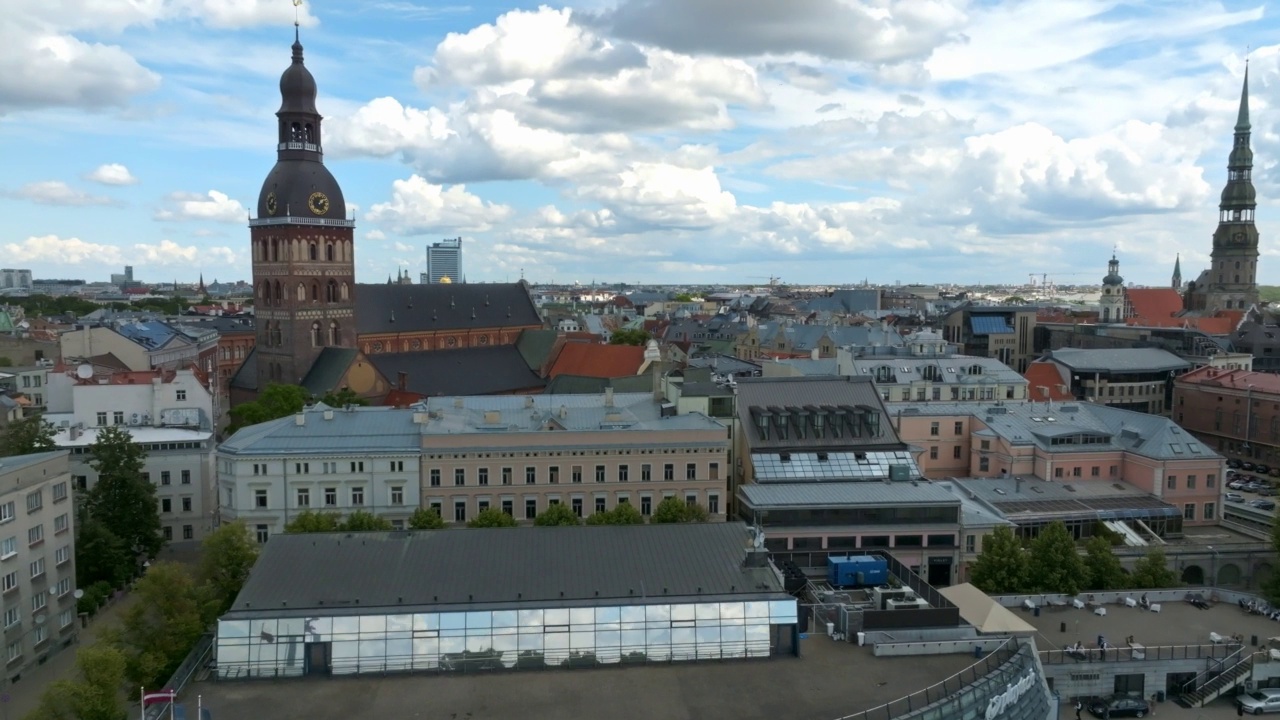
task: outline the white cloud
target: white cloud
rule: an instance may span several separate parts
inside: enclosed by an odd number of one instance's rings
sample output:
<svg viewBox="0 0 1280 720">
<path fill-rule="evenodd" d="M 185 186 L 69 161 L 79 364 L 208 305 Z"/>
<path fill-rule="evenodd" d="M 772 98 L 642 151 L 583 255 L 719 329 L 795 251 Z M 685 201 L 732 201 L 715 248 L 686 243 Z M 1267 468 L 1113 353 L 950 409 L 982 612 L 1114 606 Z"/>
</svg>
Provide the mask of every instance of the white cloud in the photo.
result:
<svg viewBox="0 0 1280 720">
<path fill-rule="evenodd" d="M 131 246 L 130 258 L 135 263 L 149 266 L 193 268 L 205 263 L 233 265 L 237 259 L 236 253 L 230 248 L 223 246 L 183 246 L 167 238 L 155 244 L 135 244 Z"/>
<path fill-rule="evenodd" d="M 103 184 L 119 186 L 136 184 L 138 180 L 125 165 L 117 163 L 102 164 L 84 177 L 89 180 Z"/>
<path fill-rule="evenodd" d="M 248 211 L 240 202 L 219 191 L 211 190 L 204 194 L 179 192 L 170 194 L 166 199 L 166 206 L 155 213 L 155 219 L 162 221 L 210 221 L 232 223 L 247 223 Z"/>
<path fill-rule="evenodd" d="M 385 239 L 386 235 L 382 230 L 373 229 L 365 232 L 366 239 L 373 241 L 381 241 Z"/>
<path fill-rule="evenodd" d="M 735 210 L 736 202 L 733 194 L 723 191 L 712 167 L 686 168 L 663 163 L 636 162 L 610 180 L 577 188 L 578 195 L 601 202 L 618 216 L 646 226 L 665 228 L 707 228 L 726 221 Z"/>
<path fill-rule="evenodd" d="M 41 263 L 51 263 L 77 265 L 86 263 L 109 266 L 123 264 L 123 256 L 119 247 L 89 242 L 74 237 L 63 238 L 56 235 L 31 236 L 20 243 L 8 243 L 3 246 L 5 256 L 18 263 L 36 264 Z"/>
<path fill-rule="evenodd" d="M 402 236 L 456 230 L 476 232 L 490 229 L 493 224 L 505 221 L 513 215 L 511 208 L 485 201 L 470 193 L 461 184 L 446 188 L 429 182 L 421 176 L 414 175 L 407 179 L 394 181 L 391 201 L 373 205 L 368 216 L 371 221 L 383 224 Z"/>
<path fill-rule="evenodd" d="M 159 84 L 159 76 L 141 65 L 120 47 L 86 42 L 67 34 L 33 27 L 11 18 L 6 11 L 6 22 L 0 24 L 0 66 L 6 69 L 0 76 L 0 115 L 20 110 L 49 107 L 77 107 L 92 109 L 124 106 L 133 96 L 154 90 Z"/>
<path fill-rule="evenodd" d="M 60 181 L 40 181 L 26 184 L 12 195 L 40 204 L 70 206 L 109 205 L 115 203 L 111 198 L 89 194 L 72 188 L 67 183 Z"/>
</svg>

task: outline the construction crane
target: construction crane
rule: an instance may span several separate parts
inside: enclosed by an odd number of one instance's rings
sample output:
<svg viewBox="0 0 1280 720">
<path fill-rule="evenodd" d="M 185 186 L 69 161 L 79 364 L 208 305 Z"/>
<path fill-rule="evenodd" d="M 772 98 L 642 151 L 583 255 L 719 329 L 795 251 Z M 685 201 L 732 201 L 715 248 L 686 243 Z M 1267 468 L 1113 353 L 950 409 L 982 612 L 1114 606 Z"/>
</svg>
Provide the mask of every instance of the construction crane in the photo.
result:
<svg viewBox="0 0 1280 720">
<path fill-rule="evenodd" d="M 750 279 L 768 279 L 770 287 L 775 287 L 781 284 L 781 278 L 777 276 L 771 276 L 749 276 Z"/>
<path fill-rule="evenodd" d="M 1091 274 L 1086 272 L 1066 273 L 1053 273 L 1043 272 L 1041 273 L 1029 273 L 1029 284 L 1033 290 L 1037 287 L 1036 278 L 1040 278 L 1039 288 L 1040 292 L 1050 297 L 1056 293 L 1056 283 L 1053 281 L 1058 278 L 1071 277 Z"/>
</svg>

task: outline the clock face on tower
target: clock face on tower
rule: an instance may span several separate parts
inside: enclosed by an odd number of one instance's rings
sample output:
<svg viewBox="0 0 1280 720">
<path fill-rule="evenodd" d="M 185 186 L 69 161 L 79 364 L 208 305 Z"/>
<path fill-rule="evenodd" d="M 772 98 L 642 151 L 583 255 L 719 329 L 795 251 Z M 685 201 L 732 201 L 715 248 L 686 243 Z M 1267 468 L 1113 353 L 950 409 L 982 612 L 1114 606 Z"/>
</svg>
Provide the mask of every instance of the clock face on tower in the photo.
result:
<svg viewBox="0 0 1280 720">
<path fill-rule="evenodd" d="M 1237 232 L 1232 235 L 1233 242 L 1239 243 L 1243 243 L 1245 240 L 1245 234 L 1241 232 Z"/>
<path fill-rule="evenodd" d="M 323 192 L 313 192 L 308 199 L 308 207 L 313 214 L 318 215 L 323 215 L 327 213 L 330 207 L 328 198 Z"/>
<path fill-rule="evenodd" d="M 278 205 L 276 196 L 274 192 L 270 192 L 267 196 L 266 203 L 266 208 L 269 214 L 273 216 L 276 214 Z"/>
</svg>

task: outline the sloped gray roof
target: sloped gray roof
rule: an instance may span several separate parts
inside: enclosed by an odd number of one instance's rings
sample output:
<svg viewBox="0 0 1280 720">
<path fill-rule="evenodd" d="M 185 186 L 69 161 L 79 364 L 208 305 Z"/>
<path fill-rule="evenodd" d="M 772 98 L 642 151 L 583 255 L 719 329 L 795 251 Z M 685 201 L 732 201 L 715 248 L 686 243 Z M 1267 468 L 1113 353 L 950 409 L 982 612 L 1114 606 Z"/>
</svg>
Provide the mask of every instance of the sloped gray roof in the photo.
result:
<svg viewBox="0 0 1280 720">
<path fill-rule="evenodd" d="M 358 354 L 357 350 L 352 348 L 324 347 L 299 385 L 315 396 L 323 395 L 338 388 L 338 384 Z"/>
<path fill-rule="evenodd" d="M 926 481 L 885 483 L 887 482 L 865 482 L 800 483 L 788 484 L 746 484 L 739 487 L 739 494 L 752 508 L 761 509 L 787 507 L 824 507 L 917 504 L 960 506 L 960 499 L 949 490 L 937 484 Z"/>
<path fill-rule="evenodd" d="M 542 320 L 524 284 L 518 283 L 470 284 L 464 283 L 415 285 L 358 284 L 355 289 L 357 333 L 362 334 L 397 333 L 438 330 L 456 330 L 532 326 L 542 326 Z"/>
<path fill-rule="evenodd" d="M 431 398 L 413 407 L 424 408 L 433 416 L 421 428 L 424 435 L 455 435 L 467 433 L 533 432 L 545 430 L 551 423 L 561 429 L 575 431 L 608 430 L 726 430 L 719 422 L 699 413 L 691 413 L 675 416 L 663 416 L 651 393 L 614 393 L 611 405 L 606 405 L 605 395 L 567 394 L 549 395 L 446 397 Z"/>
<path fill-rule="evenodd" d="M 0 458 L 0 474 L 13 472 L 32 465 L 44 462 L 60 455 L 65 456 L 70 455 L 68 450 L 59 450 L 47 451 Z"/>
<path fill-rule="evenodd" d="M 387 407 L 355 407 L 348 410 L 332 409 L 332 419 L 324 419 L 325 406 L 319 404 L 304 411 L 304 425 L 297 425 L 296 416 L 292 415 L 241 429 L 218 447 L 219 454 L 238 455 L 270 455 L 285 452 L 335 453 L 352 451 L 418 453 L 421 446 L 419 426 L 414 424 L 412 411 Z"/>
<path fill-rule="evenodd" d="M 1074 348 L 1063 348 L 1049 353 L 1048 358 L 1060 363 L 1077 372 L 1157 372 L 1190 369 L 1190 363 L 1163 349 L 1155 348 L 1080 349 Z"/>
<path fill-rule="evenodd" d="M 233 375 L 229 383 L 229 387 L 253 391 L 257 390 L 257 372 L 256 368 L 257 362 L 256 352 L 257 348 L 253 347 L 249 352 L 239 367 Z"/>
<path fill-rule="evenodd" d="M 958 356 L 927 358 L 897 356 L 855 357 L 850 360 L 854 373 L 874 377 L 877 369 L 882 366 L 891 368 L 897 377 L 897 382 L 903 384 L 923 379 L 926 367 L 938 367 L 938 379 L 934 380 L 934 384 L 971 384 L 994 383 L 1027 385 L 1026 378 L 995 358 L 966 356 Z M 972 374 L 968 371 L 975 366 L 981 368 L 982 373 Z"/>
<path fill-rule="evenodd" d="M 809 377 L 763 378 L 743 378 L 738 381 L 737 411 L 743 435 L 751 451 L 815 449 L 813 450 L 874 448 L 879 449 L 906 449 L 894 430 L 879 393 L 868 377 L 813 376 Z M 803 408 L 809 406 L 862 406 L 880 414 L 880 437 L 816 437 L 782 439 L 774 437 L 762 437 L 751 416 L 752 408 Z"/>
<path fill-rule="evenodd" d="M 224 620 L 307 613 L 364 614 L 395 609 L 490 609 L 494 607 L 555 607 L 590 605 L 741 599 L 787 599 L 775 569 L 742 567 L 751 536 L 742 522 L 664 525 L 553 527 L 276 535 L 265 546 L 246 583 Z"/>
<path fill-rule="evenodd" d="M 407 373 L 407 391 L 427 396 L 434 396 L 446 394 L 479 395 L 541 389 L 545 383 L 529 366 L 516 345 L 498 345 L 447 350 L 373 354 L 368 356 L 369 361 L 390 383 L 397 384 L 400 372 Z"/>
</svg>

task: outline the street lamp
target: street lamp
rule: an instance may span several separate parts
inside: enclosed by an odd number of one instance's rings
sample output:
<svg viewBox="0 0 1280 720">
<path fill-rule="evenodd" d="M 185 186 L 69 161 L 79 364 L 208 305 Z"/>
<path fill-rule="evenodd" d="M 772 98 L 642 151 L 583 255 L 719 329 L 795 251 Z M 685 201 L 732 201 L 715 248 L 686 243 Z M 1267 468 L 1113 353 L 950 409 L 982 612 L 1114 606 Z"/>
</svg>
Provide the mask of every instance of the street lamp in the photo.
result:
<svg viewBox="0 0 1280 720">
<path fill-rule="evenodd" d="M 1217 580 L 1216 568 L 1217 568 L 1219 552 L 1212 546 L 1207 546 L 1208 551 L 1211 553 L 1211 571 L 1208 584 L 1210 588 L 1216 588 Z"/>
<path fill-rule="evenodd" d="M 1252 392 L 1254 387 L 1251 383 L 1247 388 L 1246 425 L 1244 442 L 1241 447 L 1241 451 L 1248 457 L 1252 457 L 1251 452 L 1252 449 L 1249 441 L 1252 431 L 1251 423 L 1252 413 Z"/>
</svg>

